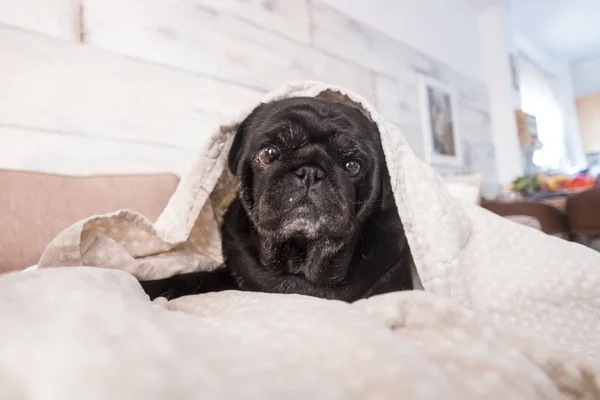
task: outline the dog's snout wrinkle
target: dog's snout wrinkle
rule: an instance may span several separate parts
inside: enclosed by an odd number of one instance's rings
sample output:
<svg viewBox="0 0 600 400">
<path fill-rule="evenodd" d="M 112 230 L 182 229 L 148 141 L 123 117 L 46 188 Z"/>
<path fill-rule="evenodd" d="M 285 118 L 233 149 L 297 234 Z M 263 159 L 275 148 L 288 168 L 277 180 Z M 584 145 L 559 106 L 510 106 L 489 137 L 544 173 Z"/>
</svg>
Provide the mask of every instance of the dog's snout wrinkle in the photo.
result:
<svg viewBox="0 0 600 400">
<path fill-rule="evenodd" d="M 315 166 L 303 166 L 298 168 L 294 171 L 295 175 L 299 177 L 302 181 L 304 185 L 308 188 L 315 185 L 318 182 L 324 179 L 325 175 L 324 171 L 320 168 Z"/>
</svg>

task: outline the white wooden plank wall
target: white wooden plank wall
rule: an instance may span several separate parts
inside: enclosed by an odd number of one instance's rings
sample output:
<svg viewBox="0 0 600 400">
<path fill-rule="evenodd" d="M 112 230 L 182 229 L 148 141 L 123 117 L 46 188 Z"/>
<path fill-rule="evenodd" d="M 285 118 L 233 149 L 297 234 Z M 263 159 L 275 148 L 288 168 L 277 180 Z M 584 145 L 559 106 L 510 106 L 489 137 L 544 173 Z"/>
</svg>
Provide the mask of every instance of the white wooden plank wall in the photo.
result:
<svg viewBox="0 0 600 400">
<path fill-rule="evenodd" d="M 371 76 L 369 71 L 282 36 L 280 32 L 268 30 L 235 16 L 207 9 L 187 0 L 154 0 L 150 8 L 141 0 L 84 0 L 84 36 L 86 43 L 155 63 L 166 65 L 210 77 L 266 91 L 290 81 L 309 79 L 318 79 L 346 86 L 361 93 L 369 99 L 373 99 Z M 299 18 L 303 18 L 304 13 L 299 12 Z M 120 12 L 115 15 L 116 8 Z"/>
<path fill-rule="evenodd" d="M 170 171 L 180 174 L 185 173 L 193 159 L 194 149 L 151 144 L 124 142 L 117 142 L 107 139 L 19 128 L 0 127 L 0 134 L 3 144 L 8 143 L 10 148 L 17 151 L 3 151 L 0 160 L 0 169 L 18 169 L 30 171 L 43 171 L 48 173 L 88 175 L 100 173 L 106 174 L 135 173 L 146 173 Z"/>
<path fill-rule="evenodd" d="M 455 87 L 459 95 L 459 122 L 467 155 L 465 166 L 450 171 L 480 171 L 491 184 L 494 176 L 493 147 L 490 139 L 487 91 L 485 86 L 408 46 L 354 20 L 316 0 L 152 0 L 0 0 L 0 87 L 0 168 L 24 169 L 66 173 L 91 173 L 183 171 L 198 146 L 227 115 L 258 99 L 260 94 L 291 80 L 318 79 L 349 87 L 375 103 L 383 115 L 399 126 L 419 155 L 423 155 L 417 81 L 419 72 L 431 76 Z"/>
<path fill-rule="evenodd" d="M 0 0 L 0 24 L 21 28 L 27 30 L 44 34 L 53 37 L 72 40 L 79 40 L 80 32 L 79 16 L 80 10 L 80 5 L 78 0 Z"/>
<path fill-rule="evenodd" d="M 65 41 L 58 41 L 35 34 L 0 27 L 0 53 L 11 61 L 0 66 L 0 99 L 6 100 L 0 108 L 0 122 L 17 127 L 24 123 L 29 127 L 99 137 L 145 142 L 154 142 L 186 146 L 198 145 L 208 133 L 203 129 L 210 129 L 229 114 L 249 105 L 260 95 L 259 91 L 134 60 L 90 46 L 83 46 Z"/>
</svg>

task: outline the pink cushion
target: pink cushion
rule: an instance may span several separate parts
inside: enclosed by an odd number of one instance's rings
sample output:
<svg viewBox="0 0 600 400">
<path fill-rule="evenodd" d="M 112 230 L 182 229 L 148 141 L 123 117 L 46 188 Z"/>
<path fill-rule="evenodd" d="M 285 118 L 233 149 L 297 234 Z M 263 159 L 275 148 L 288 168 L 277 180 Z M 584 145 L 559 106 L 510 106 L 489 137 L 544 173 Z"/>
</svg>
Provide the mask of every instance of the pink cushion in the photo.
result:
<svg viewBox="0 0 600 400">
<path fill-rule="evenodd" d="M 78 177 L 54 175 L 39 173 L 0 170 L 0 272 L 23 269 L 37 263 L 41 254 L 49 242 L 63 230 L 79 220 L 95 214 L 102 214 L 125 208 L 138 212 L 154 221 L 162 212 L 179 181 L 177 176 L 169 174 L 107 176 Z"/>
</svg>

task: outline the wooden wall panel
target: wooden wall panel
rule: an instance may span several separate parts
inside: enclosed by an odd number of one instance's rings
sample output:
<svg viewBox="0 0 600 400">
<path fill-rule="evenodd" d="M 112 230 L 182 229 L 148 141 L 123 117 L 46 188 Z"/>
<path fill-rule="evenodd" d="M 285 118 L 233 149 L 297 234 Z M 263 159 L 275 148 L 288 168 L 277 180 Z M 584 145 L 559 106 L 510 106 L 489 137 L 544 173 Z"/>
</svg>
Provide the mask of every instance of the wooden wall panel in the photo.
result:
<svg viewBox="0 0 600 400">
<path fill-rule="evenodd" d="M 205 141 L 217 124 L 257 100 L 265 92 L 289 81 L 313 79 L 339 84 L 357 92 L 375 104 L 384 116 L 399 127 L 417 154 L 424 157 L 417 75 L 424 74 L 454 87 L 458 95 L 460 132 L 468 154 L 465 165 L 452 170 L 485 172 L 488 185 L 494 179 L 493 146 L 490 140 L 487 89 L 484 85 L 413 48 L 347 16 L 316 0 L 0 0 L 0 58 L 11 62 L 0 63 L 0 140 L 4 146 L 0 151 L 0 166 L 68 173 L 154 172 L 164 170 L 181 173 L 197 146 Z M 78 161 L 77 154 L 82 154 L 88 162 Z M 438 167 L 439 171 L 448 172 L 448 168 Z"/>
<path fill-rule="evenodd" d="M 0 125 L 0 169 L 7 169 L 29 171 L 37 171 L 73 175 L 170 172 L 180 175 L 186 172 L 197 150 L 191 148 L 187 149 L 139 143 L 126 143 L 103 139 L 60 134 L 36 130 L 6 127 Z"/>
<path fill-rule="evenodd" d="M 458 73 L 443 63 L 429 57 L 415 49 L 363 24 L 359 23 L 318 0 L 313 0 L 311 9 L 313 34 L 315 47 L 325 52 L 333 54 L 400 82 L 416 85 L 417 81 L 417 74 L 423 74 L 455 88 L 460 100 L 466 102 L 469 106 L 482 110 L 488 110 L 488 99 L 485 85 Z"/>
<path fill-rule="evenodd" d="M 195 3 L 203 6 L 209 9 L 214 13 L 227 13 L 241 19 L 245 19 L 258 26 L 306 44 L 310 42 L 309 14 L 308 9 L 308 0 L 196 0 Z"/>
<path fill-rule="evenodd" d="M 489 129 L 490 123 L 490 117 L 488 112 L 472 108 L 459 101 L 458 104 L 458 118 L 460 126 L 462 139 L 471 143 L 484 144 L 491 144 Z"/>
<path fill-rule="evenodd" d="M 203 142 L 220 121 L 255 102 L 260 97 L 260 92 L 211 79 L 140 62 L 88 46 L 81 46 L 7 28 L 0 27 L 0 54 L 11 62 L 0 64 L 0 124 L 29 127 L 52 131 L 61 131 L 83 135 L 137 141 L 193 146 Z"/>
<path fill-rule="evenodd" d="M 378 110 L 381 114 L 395 124 L 403 128 L 408 127 L 420 127 L 421 123 L 421 118 L 419 106 L 419 99 L 418 88 L 416 84 L 417 77 L 415 76 L 413 82 L 400 81 L 395 79 L 380 75 L 376 75 L 375 84 L 375 93 Z"/>
<path fill-rule="evenodd" d="M 357 22 L 327 5 L 315 0 L 311 9 L 312 24 L 314 43 L 317 48 L 344 58 L 382 74 L 396 77 L 396 67 L 408 65 L 410 69 L 426 70 L 430 69 L 430 60 L 415 50 L 396 41 L 389 37 Z"/>
<path fill-rule="evenodd" d="M 291 81 L 313 79 L 325 81 L 349 87 L 371 100 L 373 96 L 371 74 L 367 70 L 272 32 L 247 20 L 253 18 L 251 14 L 239 17 L 220 12 L 212 12 L 209 8 L 184 0 L 154 0 L 150 8 L 144 0 L 84 0 L 85 42 L 93 45 L 155 63 L 190 71 L 265 91 L 271 90 Z M 274 4 L 284 3 L 275 0 Z"/>
<path fill-rule="evenodd" d="M 79 0 L 0 0 L 0 24 L 16 27 L 54 37 L 75 41 L 79 41 L 80 33 L 80 17 Z"/>
</svg>

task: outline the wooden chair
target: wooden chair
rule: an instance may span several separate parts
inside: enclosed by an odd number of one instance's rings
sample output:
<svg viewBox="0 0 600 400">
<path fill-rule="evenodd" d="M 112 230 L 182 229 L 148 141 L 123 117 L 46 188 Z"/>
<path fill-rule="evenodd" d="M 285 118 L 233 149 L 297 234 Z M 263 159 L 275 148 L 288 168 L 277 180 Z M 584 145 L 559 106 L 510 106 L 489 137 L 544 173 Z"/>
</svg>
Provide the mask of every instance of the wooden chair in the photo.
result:
<svg viewBox="0 0 600 400">
<path fill-rule="evenodd" d="M 566 211 L 572 237 L 578 239 L 584 244 L 588 245 L 591 239 L 600 237 L 600 187 L 597 187 L 572 196 L 567 201 Z"/>
</svg>

